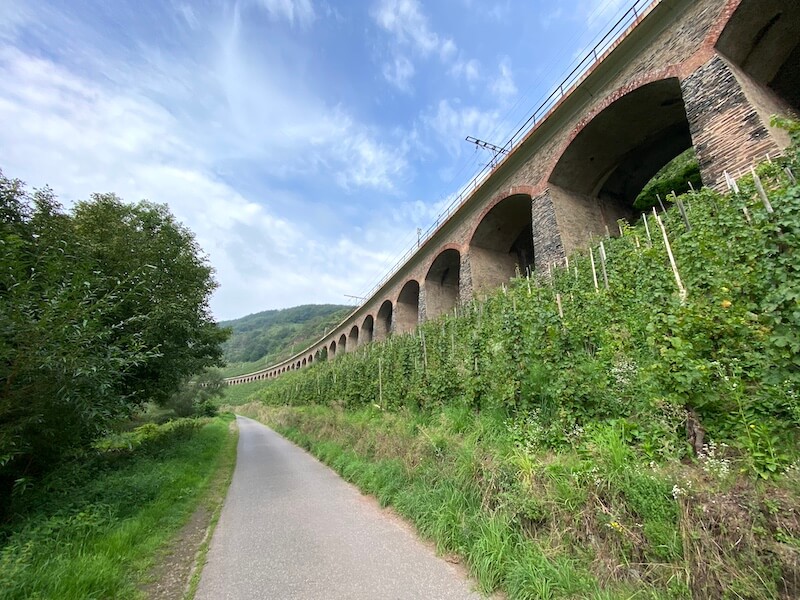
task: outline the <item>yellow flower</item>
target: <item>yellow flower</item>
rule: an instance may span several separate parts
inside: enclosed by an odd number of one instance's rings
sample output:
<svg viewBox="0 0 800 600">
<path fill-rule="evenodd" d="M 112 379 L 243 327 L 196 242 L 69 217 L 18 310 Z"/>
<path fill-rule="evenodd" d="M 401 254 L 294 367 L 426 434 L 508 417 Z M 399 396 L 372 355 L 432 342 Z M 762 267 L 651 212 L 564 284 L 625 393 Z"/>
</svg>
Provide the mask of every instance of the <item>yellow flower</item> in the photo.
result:
<svg viewBox="0 0 800 600">
<path fill-rule="evenodd" d="M 729 300 L 726 299 L 721 302 L 721 306 L 726 309 L 730 307 L 731 307 L 732 304 L 730 300 Z"/>
</svg>

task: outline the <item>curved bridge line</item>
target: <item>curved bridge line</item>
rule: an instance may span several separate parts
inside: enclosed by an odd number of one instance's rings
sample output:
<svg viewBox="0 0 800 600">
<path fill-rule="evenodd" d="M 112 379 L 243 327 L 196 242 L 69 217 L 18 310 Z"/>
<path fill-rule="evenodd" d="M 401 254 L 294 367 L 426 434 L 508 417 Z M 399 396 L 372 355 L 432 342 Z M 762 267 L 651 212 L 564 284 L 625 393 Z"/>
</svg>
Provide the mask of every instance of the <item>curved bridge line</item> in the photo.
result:
<svg viewBox="0 0 800 600">
<path fill-rule="evenodd" d="M 673 158 L 691 146 L 696 150 L 704 186 L 724 186 L 724 167 L 748 165 L 789 145 L 788 135 L 769 126 L 770 115 L 800 111 L 800 4 L 794 0 L 638 0 L 625 16 L 506 144 L 509 152 L 500 163 L 479 173 L 426 233 L 419 247 L 406 254 L 368 295 L 368 299 L 326 335 L 301 352 L 268 368 L 226 380 L 230 385 L 268 379 L 353 350 L 362 345 L 414 330 L 418 324 L 453 310 L 460 303 L 485 295 L 518 273 L 541 272 L 594 237 L 618 232 L 617 219 L 635 217 L 632 203 L 647 181 Z"/>
</svg>

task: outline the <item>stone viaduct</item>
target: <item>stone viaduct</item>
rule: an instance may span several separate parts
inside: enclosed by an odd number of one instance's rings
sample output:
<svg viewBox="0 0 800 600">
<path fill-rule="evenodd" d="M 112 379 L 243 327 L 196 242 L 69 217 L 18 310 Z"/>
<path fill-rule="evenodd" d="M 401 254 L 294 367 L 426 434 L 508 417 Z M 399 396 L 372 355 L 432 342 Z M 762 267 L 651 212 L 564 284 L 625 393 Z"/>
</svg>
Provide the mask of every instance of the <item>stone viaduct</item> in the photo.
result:
<svg viewBox="0 0 800 600">
<path fill-rule="evenodd" d="M 617 219 L 633 217 L 631 203 L 657 170 L 690 146 L 696 149 L 704 185 L 718 187 L 724 183 L 724 170 L 734 173 L 771 153 L 778 153 L 790 142 L 786 134 L 769 126 L 770 115 L 800 111 L 800 0 L 655 0 L 638 13 L 629 27 L 584 71 L 468 197 L 368 299 L 323 339 L 286 361 L 255 373 L 228 379 L 230 384 L 266 379 L 350 351 L 363 344 L 413 330 L 418 323 L 452 310 L 456 304 L 484 294 L 526 269 L 542 270 L 596 236 L 617 232 Z"/>
</svg>

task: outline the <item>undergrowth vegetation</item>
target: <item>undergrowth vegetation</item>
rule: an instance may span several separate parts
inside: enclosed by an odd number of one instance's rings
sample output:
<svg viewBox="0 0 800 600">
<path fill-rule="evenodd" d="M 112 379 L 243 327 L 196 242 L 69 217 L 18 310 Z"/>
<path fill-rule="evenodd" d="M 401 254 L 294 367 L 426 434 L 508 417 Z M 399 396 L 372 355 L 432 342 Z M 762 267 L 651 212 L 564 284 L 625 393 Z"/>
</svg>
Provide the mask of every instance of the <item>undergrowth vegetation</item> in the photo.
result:
<svg viewBox="0 0 800 600">
<path fill-rule="evenodd" d="M 202 499 L 211 478 L 224 461 L 232 464 L 235 454 L 235 438 L 230 432 L 231 415 L 211 419 L 178 419 L 159 425 L 151 423 L 97 441 L 92 452 L 75 461 L 62 464 L 31 489 L 18 493 L 0 530 L 0 599 L 51 599 L 135 598 L 144 597 L 143 587 L 149 571 L 164 546 L 184 524 Z"/>
<path fill-rule="evenodd" d="M 797 598 L 800 594 L 800 393 L 800 187 L 792 180 L 799 164 L 796 145 L 785 158 L 765 163 L 738 181 L 738 191 L 722 194 L 706 189 L 671 199 L 678 207 L 633 226 L 622 224 L 622 236 L 604 240 L 535 278 L 519 278 L 483 301 L 460 305 L 455 313 L 422 325 L 413 335 L 397 336 L 269 382 L 253 396 L 262 402 L 242 408 L 311 449 L 349 479 L 414 520 L 422 533 L 465 560 L 485 591 L 504 588 L 512 598 Z M 759 182 L 768 190 L 770 209 L 757 191 Z"/>
</svg>

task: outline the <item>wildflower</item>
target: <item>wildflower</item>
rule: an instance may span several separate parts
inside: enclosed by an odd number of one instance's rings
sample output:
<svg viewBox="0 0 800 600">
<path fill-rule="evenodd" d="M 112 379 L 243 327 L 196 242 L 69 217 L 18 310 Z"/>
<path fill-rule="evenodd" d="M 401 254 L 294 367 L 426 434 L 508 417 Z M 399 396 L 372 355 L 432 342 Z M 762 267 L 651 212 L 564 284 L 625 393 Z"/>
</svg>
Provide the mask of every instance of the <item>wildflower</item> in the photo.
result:
<svg viewBox="0 0 800 600">
<path fill-rule="evenodd" d="M 721 306 L 726 309 L 731 307 L 732 304 L 730 300 L 729 300 L 726 299 L 721 302 Z"/>
<path fill-rule="evenodd" d="M 677 484 L 676 483 L 673 487 L 672 492 L 673 497 L 676 501 L 680 496 L 685 496 L 686 494 L 686 489 L 682 488 Z"/>
</svg>

